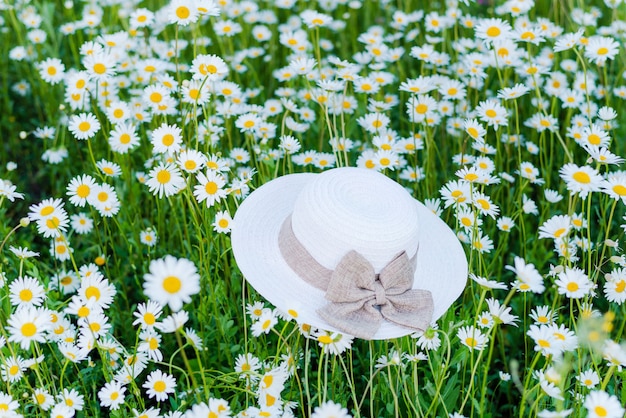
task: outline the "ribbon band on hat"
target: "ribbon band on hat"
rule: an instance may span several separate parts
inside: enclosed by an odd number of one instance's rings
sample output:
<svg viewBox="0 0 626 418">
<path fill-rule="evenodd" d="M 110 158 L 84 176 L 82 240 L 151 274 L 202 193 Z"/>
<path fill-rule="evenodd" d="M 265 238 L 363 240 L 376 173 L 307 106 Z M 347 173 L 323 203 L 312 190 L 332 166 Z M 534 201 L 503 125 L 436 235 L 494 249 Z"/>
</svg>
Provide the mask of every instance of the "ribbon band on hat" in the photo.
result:
<svg viewBox="0 0 626 418">
<path fill-rule="evenodd" d="M 429 326 L 433 316 L 434 304 L 430 290 L 412 289 L 414 278 L 417 254 L 410 259 L 404 251 L 400 253 L 394 258 L 377 274 L 369 261 L 356 251 L 351 251 L 344 255 L 334 270 L 330 270 L 318 263 L 300 242 L 292 231 L 291 216 L 288 216 L 281 228 L 278 243 L 283 258 L 297 275 L 311 285 L 325 292 L 325 298 L 330 302 L 317 311 L 321 318 L 339 330 L 359 338 L 370 339 L 375 335 L 383 320 L 388 321 L 415 331 L 423 331 Z"/>
</svg>

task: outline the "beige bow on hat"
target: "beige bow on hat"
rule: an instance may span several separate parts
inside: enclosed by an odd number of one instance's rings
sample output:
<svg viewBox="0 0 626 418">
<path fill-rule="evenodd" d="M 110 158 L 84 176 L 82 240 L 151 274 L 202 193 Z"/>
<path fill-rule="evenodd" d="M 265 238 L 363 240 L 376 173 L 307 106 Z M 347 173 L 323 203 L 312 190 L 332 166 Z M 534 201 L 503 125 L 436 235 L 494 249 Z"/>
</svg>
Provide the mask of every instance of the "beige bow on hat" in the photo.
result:
<svg viewBox="0 0 626 418">
<path fill-rule="evenodd" d="M 317 263 L 292 233 L 290 217 L 284 223 L 279 236 L 279 244 L 283 257 L 289 265 L 301 278 L 317 288 L 325 291 L 325 297 L 330 303 L 317 311 L 324 320 L 339 330 L 360 338 L 370 339 L 375 335 L 383 320 L 391 322 L 415 331 L 424 331 L 429 325 L 432 318 L 434 307 L 430 290 L 412 289 L 414 278 L 416 255 L 410 260 L 404 251 L 394 258 L 377 274 L 368 260 L 356 251 L 350 251 L 340 260 L 334 270 L 329 270 Z"/>
</svg>

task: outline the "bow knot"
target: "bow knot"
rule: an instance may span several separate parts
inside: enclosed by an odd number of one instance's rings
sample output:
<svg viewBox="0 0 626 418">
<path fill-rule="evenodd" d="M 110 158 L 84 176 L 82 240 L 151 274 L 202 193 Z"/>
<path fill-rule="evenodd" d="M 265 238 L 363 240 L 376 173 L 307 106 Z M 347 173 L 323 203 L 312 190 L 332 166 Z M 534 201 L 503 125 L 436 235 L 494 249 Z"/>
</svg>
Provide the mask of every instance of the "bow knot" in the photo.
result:
<svg viewBox="0 0 626 418">
<path fill-rule="evenodd" d="M 412 289 L 415 269 L 415 258 L 410 260 L 405 252 L 400 253 L 377 275 L 369 261 L 356 251 L 350 251 L 340 261 L 331 275 L 325 296 L 329 303 L 317 312 L 326 321 L 338 329 L 360 338 L 371 339 L 379 329 L 383 319 L 417 331 L 423 331 L 429 326 L 433 312 L 433 303 L 431 294 L 428 290 Z"/>
</svg>

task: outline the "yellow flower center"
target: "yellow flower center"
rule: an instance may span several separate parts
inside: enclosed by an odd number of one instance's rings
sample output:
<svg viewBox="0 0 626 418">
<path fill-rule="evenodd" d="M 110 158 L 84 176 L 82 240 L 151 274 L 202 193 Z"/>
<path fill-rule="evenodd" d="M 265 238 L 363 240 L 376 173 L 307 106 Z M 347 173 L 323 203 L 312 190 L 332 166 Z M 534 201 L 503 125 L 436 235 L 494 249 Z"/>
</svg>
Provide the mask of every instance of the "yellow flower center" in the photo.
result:
<svg viewBox="0 0 626 418">
<path fill-rule="evenodd" d="M 22 335 L 26 337 L 31 337 L 35 335 L 37 331 L 37 328 L 35 324 L 31 322 L 22 325 L 21 330 Z"/>
<path fill-rule="evenodd" d="M 587 184 L 591 182 L 591 180 L 590 176 L 586 173 L 582 171 L 575 172 L 572 176 L 574 180 L 578 182 L 578 183 Z"/>
<path fill-rule="evenodd" d="M 29 289 L 24 289 L 19 293 L 19 297 L 22 301 L 27 302 L 33 299 L 33 294 L 31 290 Z"/>
<path fill-rule="evenodd" d="M 176 10 L 175 12 L 176 16 L 180 19 L 187 19 L 190 15 L 190 10 L 185 6 L 179 6 Z"/>
<path fill-rule="evenodd" d="M 156 177 L 158 182 L 161 184 L 166 184 L 170 181 L 171 177 L 171 175 L 169 171 L 167 170 L 162 170 L 158 172 L 157 177 Z"/>
<path fill-rule="evenodd" d="M 496 37 L 500 35 L 501 34 L 501 30 L 497 27 L 496 26 L 492 26 L 488 28 L 486 32 L 487 36 L 492 37 Z"/>
<path fill-rule="evenodd" d="M 182 285 L 181 279 L 175 276 L 167 276 L 163 281 L 162 285 L 164 290 L 171 294 L 175 294 L 176 293 L 181 289 Z"/>
<path fill-rule="evenodd" d="M 212 195 L 216 193 L 218 189 L 218 187 L 217 183 L 210 181 L 205 185 L 205 190 L 208 194 Z"/>
<path fill-rule="evenodd" d="M 106 67 L 104 64 L 100 63 L 96 63 L 93 67 L 93 71 L 98 74 L 104 74 L 106 71 Z"/>
<path fill-rule="evenodd" d="M 88 131 L 91 127 L 91 124 L 88 122 L 86 121 L 84 121 L 80 123 L 78 127 L 80 131 L 84 132 Z"/>
</svg>

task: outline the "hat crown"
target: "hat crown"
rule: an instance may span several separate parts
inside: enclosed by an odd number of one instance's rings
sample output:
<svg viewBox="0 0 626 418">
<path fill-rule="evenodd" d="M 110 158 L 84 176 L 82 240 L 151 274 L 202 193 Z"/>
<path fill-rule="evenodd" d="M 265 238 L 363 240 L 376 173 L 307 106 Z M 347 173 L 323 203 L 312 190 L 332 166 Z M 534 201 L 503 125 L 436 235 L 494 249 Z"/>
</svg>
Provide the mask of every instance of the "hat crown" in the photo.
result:
<svg viewBox="0 0 626 418">
<path fill-rule="evenodd" d="M 416 253 L 419 241 L 418 208 L 410 194 L 400 185 L 381 173 L 359 168 L 342 168 L 323 172 L 302 189 L 296 200 L 291 218 L 293 232 L 296 238 L 318 263 L 333 271 L 343 256 L 352 250 L 357 252 L 370 262 L 377 274 L 395 257 L 404 250 L 409 258 Z"/>
</svg>

